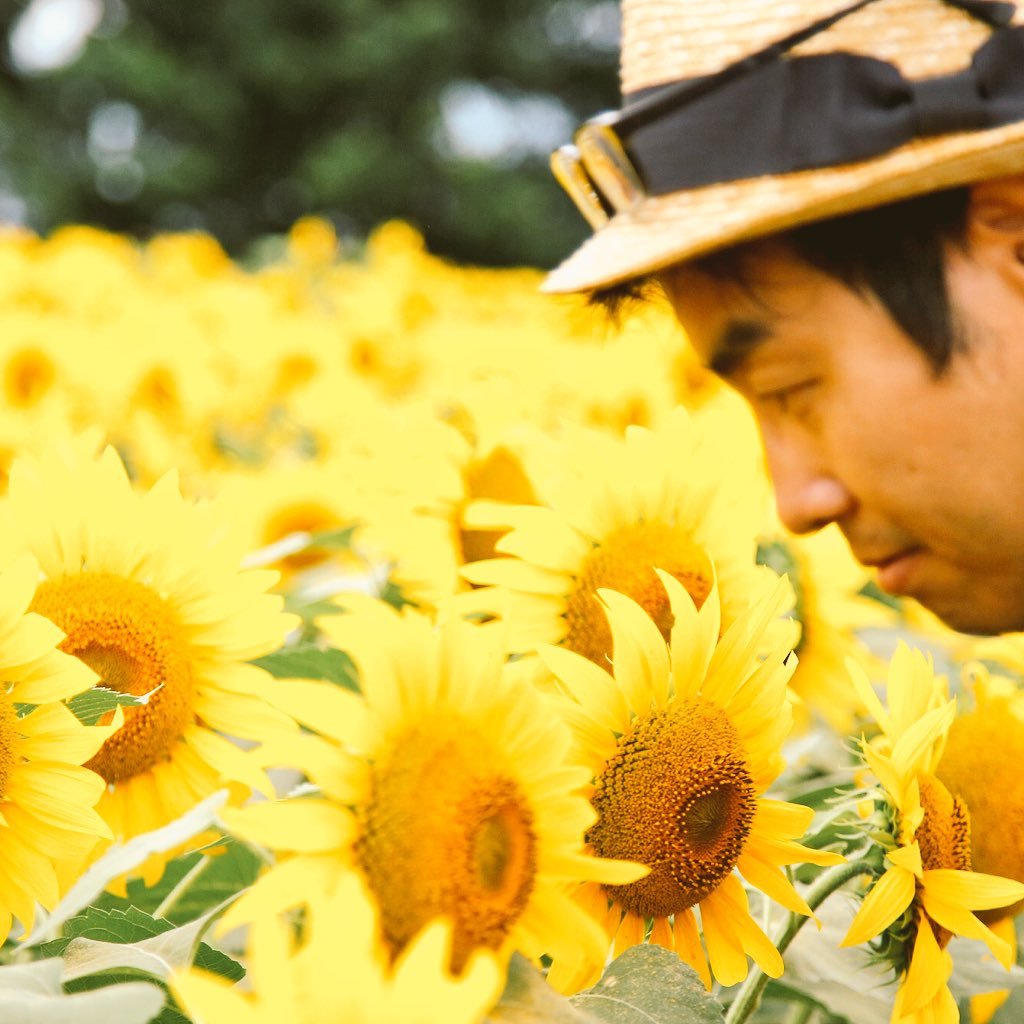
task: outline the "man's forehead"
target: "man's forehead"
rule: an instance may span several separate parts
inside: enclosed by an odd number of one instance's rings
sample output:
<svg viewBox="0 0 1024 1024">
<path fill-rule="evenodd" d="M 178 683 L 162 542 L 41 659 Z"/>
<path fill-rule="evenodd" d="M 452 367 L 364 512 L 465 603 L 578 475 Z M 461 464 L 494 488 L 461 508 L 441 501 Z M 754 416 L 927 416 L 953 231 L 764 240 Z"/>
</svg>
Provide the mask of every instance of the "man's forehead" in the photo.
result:
<svg viewBox="0 0 1024 1024">
<path fill-rule="evenodd" d="M 664 275 L 663 283 L 678 318 L 696 351 L 710 368 L 724 376 L 737 371 L 742 363 L 767 342 L 783 333 L 799 332 L 803 323 L 814 320 L 814 310 L 824 291 L 839 284 L 798 258 L 789 249 L 754 247 L 742 260 L 729 260 L 723 273 L 721 266 L 707 268 L 700 264 L 682 264 Z"/>
<path fill-rule="evenodd" d="M 673 273 L 671 281 L 666 280 L 665 288 L 678 318 L 695 350 L 707 366 L 719 375 L 727 376 L 739 369 L 741 363 L 772 335 L 774 315 L 742 287 L 693 268 L 685 268 Z"/>
</svg>

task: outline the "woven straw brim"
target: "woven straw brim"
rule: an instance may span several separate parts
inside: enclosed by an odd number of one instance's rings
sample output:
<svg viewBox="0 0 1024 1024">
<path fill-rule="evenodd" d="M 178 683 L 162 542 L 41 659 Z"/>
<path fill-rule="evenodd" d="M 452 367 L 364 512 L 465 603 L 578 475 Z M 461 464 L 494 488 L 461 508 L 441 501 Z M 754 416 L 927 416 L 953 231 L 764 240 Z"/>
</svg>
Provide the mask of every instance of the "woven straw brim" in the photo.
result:
<svg viewBox="0 0 1024 1024">
<path fill-rule="evenodd" d="M 745 241 L 781 232 L 789 228 L 947 188 L 1024 172 L 1024 122 L 995 129 L 917 140 L 877 159 L 843 166 L 749 179 L 643 199 L 634 209 L 617 214 L 546 278 L 542 289 L 553 294 L 595 290 L 649 275 L 675 264 Z"/>
</svg>

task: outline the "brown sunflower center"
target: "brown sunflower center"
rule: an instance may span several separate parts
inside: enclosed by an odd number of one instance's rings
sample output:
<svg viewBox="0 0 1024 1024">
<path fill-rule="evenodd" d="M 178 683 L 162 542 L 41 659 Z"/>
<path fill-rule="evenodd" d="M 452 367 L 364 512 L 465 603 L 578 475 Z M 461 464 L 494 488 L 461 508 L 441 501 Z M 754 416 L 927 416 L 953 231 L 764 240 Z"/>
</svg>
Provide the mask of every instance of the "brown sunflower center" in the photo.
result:
<svg viewBox="0 0 1024 1024">
<path fill-rule="evenodd" d="M 56 379 L 57 372 L 53 362 L 44 352 L 31 348 L 18 351 L 10 358 L 4 367 L 4 391 L 9 405 L 20 409 L 29 408 L 36 405 L 51 389 Z"/>
<path fill-rule="evenodd" d="M 428 921 L 443 915 L 454 922 L 452 969 L 460 972 L 474 948 L 499 949 L 528 904 L 537 871 L 537 841 L 530 807 L 516 781 L 493 767 L 493 755 L 485 738 L 459 726 L 459 722 L 432 720 L 429 728 L 420 728 L 397 743 L 388 759 L 374 767 L 372 796 L 363 813 L 363 833 L 357 844 L 357 854 L 379 904 L 384 934 L 395 956 Z"/>
<path fill-rule="evenodd" d="M 18 737 L 17 714 L 14 705 L 9 696 L 0 689 L 0 800 L 4 797 L 12 774 L 17 761 L 16 746 Z"/>
<path fill-rule="evenodd" d="M 60 649 L 79 658 L 100 675 L 103 687 L 138 696 L 150 694 L 147 704 L 124 709 L 125 723 L 86 765 L 110 783 L 123 782 L 166 758 L 193 716 L 194 683 L 188 645 L 170 608 L 158 594 L 141 583 L 110 574 L 84 573 L 42 583 L 37 590 L 31 609 L 54 621 L 67 635 Z"/>
<path fill-rule="evenodd" d="M 657 521 L 624 527 L 611 535 L 587 557 L 567 602 L 566 617 L 568 628 L 563 645 L 604 667 L 612 653 L 612 638 L 607 620 L 595 597 L 597 589 L 606 588 L 625 594 L 642 606 L 668 641 L 673 621 L 667 593 L 654 571 L 656 567 L 674 576 L 686 589 L 699 609 L 712 589 L 713 571 L 709 558 L 680 527 Z"/>
<path fill-rule="evenodd" d="M 970 818 L 966 807 L 962 800 L 951 795 L 945 785 L 933 776 L 925 775 L 919 778 L 921 804 L 925 814 L 915 833 L 921 852 L 923 870 L 948 869 L 968 871 L 972 869 L 970 842 Z M 933 922 L 933 929 L 940 948 L 944 948 L 952 936 L 950 932 Z"/>
<path fill-rule="evenodd" d="M 609 896 L 626 910 L 644 917 L 664 917 L 696 905 L 717 887 L 733 870 L 749 835 L 756 808 L 756 794 L 746 757 L 733 723 L 724 711 L 699 699 L 684 702 L 638 719 L 630 732 L 620 737 L 618 751 L 606 764 L 596 783 L 593 804 L 600 817 L 586 837 L 599 856 L 636 860 L 652 868 L 648 877 L 627 885 L 605 887 Z"/>
<path fill-rule="evenodd" d="M 919 778 L 921 804 L 924 811 L 923 819 L 915 834 L 921 850 L 923 870 L 945 869 L 972 870 L 970 842 L 970 821 L 966 807 L 962 800 L 953 797 L 945 785 L 933 776 L 925 775 Z"/>
</svg>

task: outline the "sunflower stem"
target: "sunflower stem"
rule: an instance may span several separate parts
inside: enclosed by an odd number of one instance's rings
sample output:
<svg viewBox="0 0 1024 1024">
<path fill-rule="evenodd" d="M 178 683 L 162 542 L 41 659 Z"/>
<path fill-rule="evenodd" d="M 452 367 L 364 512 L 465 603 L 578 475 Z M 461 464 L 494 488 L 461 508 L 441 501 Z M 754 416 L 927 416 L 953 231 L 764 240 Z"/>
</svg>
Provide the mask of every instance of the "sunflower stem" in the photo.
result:
<svg viewBox="0 0 1024 1024">
<path fill-rule="evenodd" d="M 199 861 L 183 876 L 154 911 L 153 917 L 159 919 L 172 911 L 184 894 L 191 886 L 209 867 L 213 859 L 209 856 L 203 855 Z"/>
<path fill-rule="evenodd" d="M 812 1003 L 804 1001 L 792 1005 L 788 1014 L 785 1019 L 784 1024 L 810 1024 L 817 1016 L 817 1007 Z"/>
<path fill-rule="evenodd" d="M 809 888 L 805 895 L 805 900 L 812 911 L 817 909 L 825 899 L 852 879 L 860 875 L 873 873 L 873 867 L 866 861 L 847 861 L 822 873 Z M 768 977 L 755 964 L 724 1017 L 724 1024 L 745 1024 L 759 1004 L 762 993 L 768 982 Z M 788 921 L 773 943 L 781 954 L 783 954 L 809 918 L 799 914 L 791 913 Z"/>
</svg>

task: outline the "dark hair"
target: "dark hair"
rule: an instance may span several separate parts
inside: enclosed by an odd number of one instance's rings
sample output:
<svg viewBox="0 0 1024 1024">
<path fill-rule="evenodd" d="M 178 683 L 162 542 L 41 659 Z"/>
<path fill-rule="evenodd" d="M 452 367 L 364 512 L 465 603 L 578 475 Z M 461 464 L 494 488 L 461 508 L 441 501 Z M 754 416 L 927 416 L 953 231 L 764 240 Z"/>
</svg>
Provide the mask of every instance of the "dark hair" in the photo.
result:
<svg viewBox="0 0 1024 1024">
<path fill-rule="evenodd" d="M 945 270 L 945 249 L 949 244 L 964 246 L 969 189 L 963 186 L 803 226 L 773 236 L 773 240 L 789 247 L 797 256 L 856 292 L 874 294 L 895 322 L 925 354 L 939 375 L 963 342 L 949 300 Z M 757 292 L 750 257 L 757 242 L 745 243 L 693 260 L 693 266 L 719 280 L 730 281 Z M 590 299 L 615 312 L 639 291 L 635 283 L 592 293 Z"/>
<path fill-rule="evenodd" d="M 588 306 L 602 307 L 616 326 L 633 307 L 665 298 L 657 277 L 646 276 L 636 278 L 589 292 L 586 296 Z"/>
</svg>

